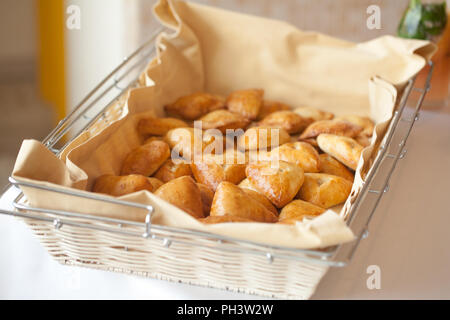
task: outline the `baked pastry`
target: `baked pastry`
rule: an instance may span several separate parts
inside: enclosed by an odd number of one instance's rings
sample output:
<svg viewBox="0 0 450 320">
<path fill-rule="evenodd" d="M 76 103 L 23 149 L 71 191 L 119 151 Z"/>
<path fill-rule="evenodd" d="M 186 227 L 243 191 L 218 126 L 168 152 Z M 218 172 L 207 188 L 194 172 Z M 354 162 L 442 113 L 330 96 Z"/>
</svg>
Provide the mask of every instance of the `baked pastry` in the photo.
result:
<svg viewBox="0 0 450 320">
<path fill-rule="evenodd" d="M 169 145 L 172 150 L 172 155 L 177 155 L 185 159 L 190 162 L 192 160 L 195 153 L 201 153 L 203 149 L 206 145 L 203 141 L 203 134 L 202 130 L 194 128 L 178 128 L 170 130 L 165 136 L 164 140 Z"/>
<path fill-rule="evenodd" d="M 240 188 L 254 190 L 252 191 L 260 192 L 257 188 L 252 185 L 248 178 L 243 179 L 238 185 Z"/>
<path fill-rule="evenodd" d="M 357 141 L 360 145 L 364 147 L 364 148 L 369 146 L 371 143 L 371 137 L 366 135 L 362 133 L 353 138 L 356 142 Z"/>
<path fill-rule="evenodd" d="M 238 217 L 236 216 L 225 215 L 221 216 L 209 216 L 205 218 L 197 219 L 201 222 L 207 224 L 229 223 L 244 222 L 255 222 L 252 220 Z"/>
<path fill-rule="evenodd" d="M 363 148 L 362 146 L 353 139 L 347 137 L 330 134 L 320 134 L 317 139 L 319 146 L 323 151 L 329 154 L 344 164 L 351 169 L 356 170 L 357 165 L 359 161 Z"/>
<path fill-rule="evenodd" d="M 204 154 L 201 160 L 191 163 L 191 170 L 197 182 L 207 185 L 210 189 L 215 191 L 219 184 L 223 181 L 228 181 L 237 184 L 245 178 L 245 155 L 238 151 L 228 150 L 224 154 L 216 155 L 212 155 Z"/>
<path fill-rule="evenodd" d="M 368 117 L 353 115 L 344 115 L 346 116 L 341 116 L 335 119 L 337 120 L 341 120 L 350 122 L 363 128 L 363 131 L 360 133 L 370 138 L 373 134 L 375 123 Z"/>
<path fill-rule="evenodd" d="M 262 222 L 277 222 L 277 216 L 266 208 L 265 206 L 245 193 L 241 188 L 229 182 L 225 181 L 220 183 L 214 196 L 210 214 L 212 216 L 230 216 Z"/>
<path fill-rule="evenodd" d="M 231 130 L 241 129 L 245 129 L 251 121 L 240 114 L 231 112 L 226 110 L 216 110 L 200 118 L 199 121 L 202 121 L 202 127 L 204 130 L 211 129 L 216 129 L 220 130 L 224 135 L 227 129 L 233 129 Z"/>
<path fill-rule="evenodd" d="M 257 120 L 261 120 L 263 119 L 270 114 L 279 111 L 291 110 L 292 109 L 290 106 L 280 102 L 267 100 L 264 100 L 260 110 L 260 112 L 257 118 Z"/>
<path fill-rule="evenodd" d="M 187 123 L 179 119 L 173 118 L 146 118 L 148 119 L 143 119 L 139 121 L 138 126 L 138 131 L 141 135 L 146 136 L 151 136 L 149 135 L 158 136 L 163 136 L 169 131 L 176 128 L 183 127 L 190 127 Z"/>
<path fill-rule="evenodd" d="M 298 221 L 302 221 L 306 217 L 315 217 L 325 212 L 325 209 L 308 202 L 301 200 L 294 200 L 286 205 L 281 211 L 279 218 L 280 223 L 290 224 L 294 224 Z"/>
<path fill-rule="evenodd" d="M 164 141 L 163 138 L 164 137 L 156 136 L 153 136 L 146 138 L 143 143 L 143 145 L 147 144 L 153 141 Z"/>
<path fill-rule="evenodd" d="M 333 175 L 342 177 L 352 182 L 353 182 L 354 178 L 353 174 L 347 167 L 337 160 L 333 158 L 333 157 L 326 153 L 322 153 L 324 154 L 320 154 L 320 172 Z"/>
<path fill-rule="evenodd" d="M 168 159 L 158 170 L 154 175 L 154 177 L 164 182 L 165 183 L 174 179 L 184 176 L 192 176 L 192 172 L 189 164 L 184 161 L 178 161 L 174 162 L 172 159 Z"/>
<path fill-rule="evenodd" d="M 260 192 L 249 188 L 241 187 L 242 190 L 249 196 L 255 200 L 256 200 L 266 207 L 266 209 L 267 209 L 273 213 L 278 216 L 278 211 L 268 199 L 267 197 L 260 193 Z"/>
<path fill-rule="evenodd" d="M 290 137 L 288 133 L 283 129 L 278 128 L 262 127 L 253 127 L 247 130 L 244 135 L 241 135 L 238 139 L 237 143 L 238 147 L 242 150 L 254 150 L 263 149 L 267 150 L 273 147 L 276 147 L 290 141 Z"/>
<path fill-rule="evenodd" d="M 182 97 L 177 100 L 173 103 L 165 106 L 165 110 L 168 115 L 171 116 L 193 121 L 206 114 L 212 111 L 225 108 L 225 99 L 221 96 L 205 93 L 199 92 L 186 96 Z"/>
<path fill-rule="evenodd" d="M 226 100 L 226 104 L 229 111 L 234 112 L 240 114 L 246 118 L 251 120 L 255 120 L 257 118 L 261 108 L 263 101 L 264 90 L 260 89 L 248 89 L 246 90 L 242 90 L 236 91 L 230 94 Z"/>
<path fill-rule="evenodd" d="M 298 165 L 306 172 L 310 172 L 312 173 L 319 172 L 320 168 L 320 164 L 319 155 L 315 148 L 309 144 L 305 142 L 293 142 L 284 144 L 279 147 L 272 150 L 270 154 L 274 157 L 278 157 L 281 160 Z"/>
<path fill-rule="evenodd" d="M 267 127 L 281 128 L 286 130 L 290 134 L 295 134 L 301 132 L 309 125 L 314 121 L 309 118 L 305 118 L 296 113 L 292 111 L 278 111 L 273 113 L 272 113 L 265 117 L 259 124 L 260 126 Z"/>
<path fill-rule="evenodd" d="M 270 200 L 277 208 L 281 208 L 288 203 L 295 197 L 303 183 L 304 177 L 303 169 L 294 164 L 283 161 L 278 161 L 274 162 L 261 162 L 248 165 L 245 172 L 248 179 L 253 186 Z"/>
<path fill-rule="evenodd" d="M 143 190 L 146 190 L 150 192 L 154 191 L 162 185 L 162 182 L 157 179 L 153 178 L 149 178 L 142 175 L 136 175 L 131 175 L 122 176 L 108 175 L 103 175 L 97 178 L 95 182 L 92 190 L 93 192 L 106 194 L 118 197 L 135 192 Z"/>
<path fill-rule="evenodd" d="M 334 114 L 329 112 L 324 111 L 319 109 L 308 107 L 300 107 L 293 109 L 293 113 L 294 112 L 305 118 L 309 118 L 313 120 L 313 121 L 330 120 L 334 118 Z"/>
<path fill-rule="evenodd" d="M 140 174 L 146 176 L 150 176 L 154 174 L 158 169 L 170 156 L 170 149 L 168 144 L 163 141 L 153 141 L 135 149 L 127 156 L 123 162 L 121 171 L 121 175 Z"/>
<path fill-rule="evenodd" d="M 197 183 L 197 185 L 200 191 L 201 195 L 202 203 L 202 207 L 204 215 L 205 216 L 209 216 L 213 199 L 214 197 L 214 192 L 207 186 L 203 184 L 199 183 Z"/>
<path fill-rule="evenodd" d="M 323 133 L 333 134 L 342 136 L 355 137 L 364 129 L 360 126 L 347 121 L 341 120 L 332 120 L 324 120 L 315 122 L 308 126 L 300 136 L 300 139 L 304 139 L 315 138 L 319 135 Z"/>
<path fill-rule="evenodd" d="M 304 182 L 297 196 L 300 199 L 314 204 L 323 208 L 329 208 L 335 206 L 344 202 L 350 194 L 352 186 L 352 182 L 341 177 L 322 173 L 305 173 L 304 178 Z"/>
<path fill-rule="evenodd" d="M 172 180 L 161 186 L 154 194 L 158 196 L 162 199 L 183 210 L 192 216 L 196 218 L 203 218 L 204 216 L 202 199 L 200 190 L 195 182 L 192 178 L 187 176 L 185 176 Z"/>
</svg>

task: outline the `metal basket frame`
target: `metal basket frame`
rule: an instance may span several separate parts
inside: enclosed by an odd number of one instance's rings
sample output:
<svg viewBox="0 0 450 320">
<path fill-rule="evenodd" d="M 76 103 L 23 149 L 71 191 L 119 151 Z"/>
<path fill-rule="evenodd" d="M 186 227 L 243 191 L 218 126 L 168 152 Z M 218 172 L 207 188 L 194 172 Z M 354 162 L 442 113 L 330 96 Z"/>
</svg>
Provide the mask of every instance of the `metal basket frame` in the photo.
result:
<svg viewBox="0 0 450 320">
<path fill-rule="evenodd" d="M 296 249 L 262 244 L 200 231 L 151 224 L 151 216 L 154 210 L 152 206 L 130 202 L 79 190 L 56 187 L 43 186 L 30 182 L 18 181 L 10 176 L 8 188 L 19 188 L 19 193 L 13 202 L 16 211 L 0 210 L 0 214 L 4 214 L 28 219 L 51 222 L 57 230 L 65 225 L 98 230 L 135 237 L 140 237 L 161 241 L 162 246 L 169 247 L 174 241 L 195 246 L 205 246 L 219 250 L 260 255 L 265 255 L 269 264 L 277 258 L 303 261 L 321 265 L 343 267 L 350 262 L 361 240 L 368 236 L 369 224 L 384 193 L 388 191 L 389 180 L 398 163 L 406 154 L 406 143 L 415 122 L 418 118 L 420 109 L 426 94 L 429 90 L 433 66 L 430 61 L 430 68 L 425 85 L 421 89 L 414 86 L 415 78 L 409 80 L 400 95 L 391 121 L 371 166 L 365 178 L 364 183 L 345 221 L 357 237 L 354 241 L 319 250 Z M 108 122 L 108 114 L 114 106 L 121 108 L 120 100 L 128 90 L 138 86 L 142 71 L 156 55 L 155 39 L 164 29 L 157 30 L 149 40 L 115 69 L 93 90 L 82 101 L 42 142 L 48 149 L 58 156 L 81 133 L 91 129 L 94 124 L 100 121 Z M 84 214 L 71 211 L 53 210 L 28 206 L 19 187 L 35 188 L 47 191 L 116 204 L 124 207 L 129 206 L 143 210 L 147 213 L 143 223 Z M 406 115 L 405 110 L 413 90 L 420 93 L 411 117 Z M 205 239 L 211 241 L 197 241 L 197 239 Z"/>
</svg>

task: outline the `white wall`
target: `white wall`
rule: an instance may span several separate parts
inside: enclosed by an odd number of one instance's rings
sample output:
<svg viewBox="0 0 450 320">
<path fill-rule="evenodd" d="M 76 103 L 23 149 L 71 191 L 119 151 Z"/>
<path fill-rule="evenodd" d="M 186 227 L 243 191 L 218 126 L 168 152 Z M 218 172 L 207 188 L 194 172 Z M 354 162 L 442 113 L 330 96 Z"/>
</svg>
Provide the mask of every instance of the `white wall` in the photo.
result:
<svg viewBox="0 0 450 320">
<path fill-rule="evenodd" d="M 66 73 L 68 94 L 67 105 L 69 109 L 77 105 L 84 97 L 88 93 L 128 55 L 134 51 L 138 44 L 136 38 L 138 25 L 135 18 L 137 11 L 134 0 L 66 0 L 66 8 L 70 5 L 78 5 L 81 11 L 81 30 L 66 30 Z"/>
</svg>

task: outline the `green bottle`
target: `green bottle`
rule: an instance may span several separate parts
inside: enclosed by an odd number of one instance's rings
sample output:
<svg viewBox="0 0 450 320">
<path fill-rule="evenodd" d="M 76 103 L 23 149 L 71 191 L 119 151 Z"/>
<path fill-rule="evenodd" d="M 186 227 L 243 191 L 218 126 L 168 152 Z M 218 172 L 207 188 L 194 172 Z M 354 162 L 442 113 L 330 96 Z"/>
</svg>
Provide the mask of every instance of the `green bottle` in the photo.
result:
<svg viewBox="0 0 450 320">
<path fill-rule="evenodd" d="M 435 1 L 435 3 L 427 3 L 423 4 L 421 0 L 411 0 L 409 5 L 404 14 L 397 29 L 397 33 L 399 37 L 416 39 L 431 40 L 440 35 L 445 28 L 447 22 L 446 5 L 445 1 Z"/>
</svg>

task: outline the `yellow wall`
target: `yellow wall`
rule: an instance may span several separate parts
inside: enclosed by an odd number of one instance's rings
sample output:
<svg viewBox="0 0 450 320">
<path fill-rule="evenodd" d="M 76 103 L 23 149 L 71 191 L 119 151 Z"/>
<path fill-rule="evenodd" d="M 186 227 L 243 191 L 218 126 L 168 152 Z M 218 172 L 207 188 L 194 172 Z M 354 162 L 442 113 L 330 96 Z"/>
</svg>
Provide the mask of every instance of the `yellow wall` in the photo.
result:
<svg viewBox="0 0 450 320">
<path fill-rule="evenodd" d="M 39 37 L 38 47 L 39 59 L 39 78 L 41 92 L 44 99 L 51 103 L 55 110 L 58 120 L 63 118 L 66 113 L 66 95 L 65 72 L 64 35 L 65 24 L 64 17 L 64 0 L 36 0 L 37 2 Z"/>
</svg>

